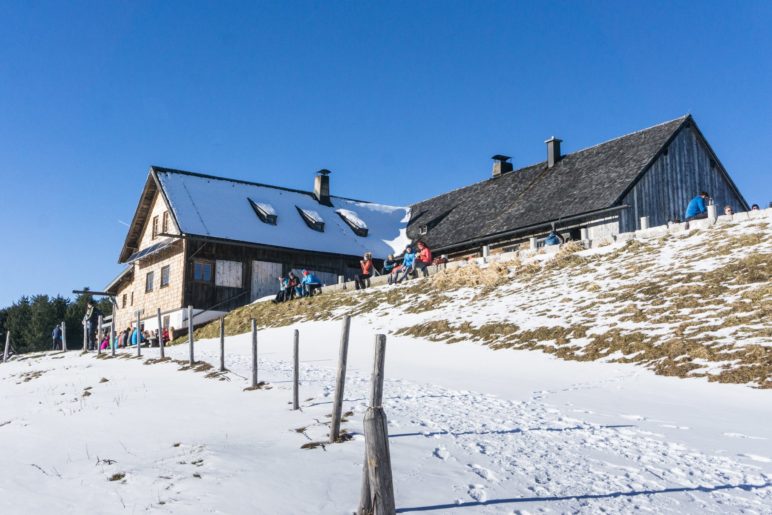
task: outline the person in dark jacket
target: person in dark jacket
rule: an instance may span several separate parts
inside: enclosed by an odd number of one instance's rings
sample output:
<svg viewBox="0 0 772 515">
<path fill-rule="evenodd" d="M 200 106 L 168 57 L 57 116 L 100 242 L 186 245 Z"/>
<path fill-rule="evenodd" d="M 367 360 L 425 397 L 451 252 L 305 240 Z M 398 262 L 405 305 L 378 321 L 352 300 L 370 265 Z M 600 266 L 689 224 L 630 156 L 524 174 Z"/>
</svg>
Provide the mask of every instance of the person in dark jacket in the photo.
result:
<svg viewBox="0 0 772 515">
<path fill-rule="evenodd" d="M 53 345 L 52 350 L 62 350 L 62 332 L 60 324 L 57 324 L 53 330 L 52 335 Z"/>
<path fill-rule="evenodd" d="M 685 221 L 688 221 L 707 218 L 707 211 L 706 202 L 710 200 L 710 196 L 707 192 L 703 191 L 689 202 L 685 214 Z"/>
<path fill-rule="evenodd" d="M 393 270 L 397 264 L 397 262 L 392 254 L 389 254 L 383 263 L 382 271 L 382 275 L 390 275 Z"/>
<path fill-rule="evenodd" d="M 288 275 L 288 279 L 287 288 L 285 292 L 285 298 L 288 300 L 294 299 L 297 293 L 300 284 L 300 280 L 291 270 Z"/>
<path fill-rule="evenodd" d="M 86 313 L 84 317 L 85 327 L 87 334 L 87 346 L 88 350 L 96 350 L 96 335 L 98 328 L 98 321 L 101 311 L 94 305 L 93 301 L 88 301 Z"/>
</svg>

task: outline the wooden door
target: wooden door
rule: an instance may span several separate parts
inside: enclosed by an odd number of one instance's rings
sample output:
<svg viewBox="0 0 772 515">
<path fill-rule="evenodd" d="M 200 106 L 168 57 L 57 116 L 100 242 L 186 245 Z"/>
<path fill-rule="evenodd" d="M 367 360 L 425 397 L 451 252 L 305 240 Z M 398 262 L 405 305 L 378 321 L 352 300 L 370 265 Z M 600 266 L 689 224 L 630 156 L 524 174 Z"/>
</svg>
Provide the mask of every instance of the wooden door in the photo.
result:
<svg viewBox="0 0 772 515">
<path fill-rule="evenodd" d="M 251 293 L 250 300 L 252 301 L 265 296 L 275 294 L 279 288 L 278 278 L 282 272 L 282 263 L 259 261 L 252 261 Z"/>
</svg>

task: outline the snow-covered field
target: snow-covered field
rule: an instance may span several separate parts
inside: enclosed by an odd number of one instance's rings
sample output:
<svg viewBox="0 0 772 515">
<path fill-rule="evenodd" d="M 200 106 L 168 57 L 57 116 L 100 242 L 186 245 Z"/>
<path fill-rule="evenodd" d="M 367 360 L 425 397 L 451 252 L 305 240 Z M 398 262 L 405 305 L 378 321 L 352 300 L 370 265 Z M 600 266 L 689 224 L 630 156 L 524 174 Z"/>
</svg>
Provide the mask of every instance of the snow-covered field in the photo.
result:
<svg viewBox="0 0 772 515">
<path fill-rule="evenodd" d="M 641 511 L 665 513 L 772 513 L 772 390 L 658 376 L 633 364 L 563 361 L 545 353 L 523 350 L 494 351 L 475 343 L 442 344 L 414 338 L 390 336 L 387 345 L 385 398 L 398 511 L 404 513 L 623 513 Z M 363 453 L 361 430 L 375 333 L 388 327 L 388 320 L 353 319 L 344 411 L 353 412 L 342 426 L 355 437 L 344 443 L 301 450 L 307 442 L 326 441 L 340 329 L 340 321 L 311 322 L 295 325 L 301 332 L 301 411 L 291 412 L 291 327 L 259 332 L 260 378 L 273 388 L 249 392 L 250 335 L 227 337 L 227 380 L 214 379 L 171 362 L 144 365 L 158 350 L 145 349 L 143 359 L 100 359 L 75 352 L 42 355 L 0 365 L 0 513 L 183 513 L 350 514 L 357 506 Z M 197 359 L 219 363 L 219 341 L 197 341 Z M 186 346 L 168 348 L 171 357 L 186 359 Z"/>
</svg>

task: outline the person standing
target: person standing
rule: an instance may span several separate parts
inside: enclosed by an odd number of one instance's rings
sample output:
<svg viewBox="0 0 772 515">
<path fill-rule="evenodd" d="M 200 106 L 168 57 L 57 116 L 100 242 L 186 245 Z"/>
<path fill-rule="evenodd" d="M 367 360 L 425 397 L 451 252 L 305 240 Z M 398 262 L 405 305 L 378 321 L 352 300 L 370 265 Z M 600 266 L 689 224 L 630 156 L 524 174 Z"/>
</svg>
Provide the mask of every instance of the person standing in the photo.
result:
<svg viewBox="0 0 772 515">
<path fill-rule="evenodd" d="M 62 334 L 61 325 L 57 324 L 52 332 L 52 341 L 53 343 L 52 350 L 62 350 Z"/>
</svg>

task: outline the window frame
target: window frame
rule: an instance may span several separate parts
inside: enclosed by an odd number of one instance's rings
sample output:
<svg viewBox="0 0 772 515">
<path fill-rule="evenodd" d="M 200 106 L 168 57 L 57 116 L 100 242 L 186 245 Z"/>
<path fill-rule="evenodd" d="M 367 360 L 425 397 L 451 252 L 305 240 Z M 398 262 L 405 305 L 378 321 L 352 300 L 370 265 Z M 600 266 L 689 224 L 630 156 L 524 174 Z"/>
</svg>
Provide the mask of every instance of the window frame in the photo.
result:
<svg viewBox="0 0 772 515">
<path fill-rule="evenodd" d="M 158 215 L 155 215 L 152 219 L 152 237 L 151 239 L 153 240 L 157 239 L 158 235 L 158 221 L 159 223 Z"/>
<path fill-rule="evenodd" d="M 170 286 L 170 265 L 166 265 L 161 267 L 160 274 L 160 288 L 164 288 Z"/>
<path fill-rule="evenodd" d="M 194 259 L 191 266 L 192 272 L 192 281 L 197 283 L 213 285 L 214 284 L 215 274 L 215 268 L 214 261 L 198 259 Z M 197 274 L 196 271 L 197 265 L 203 266 L 202 271 L 202 278 L 197 278 Z M 208 267 L 209 271 L 209 278 L 207 281 L 203 276 L 204 276 L 203 272 L 206 268 L 204 267 Z"/>
<path fill-rule="evenodd" d="M 150 270 L 152 271 L 147 272 L 146 275 L 145 289 L 145 293 L 149 293 L 153 292 L 154 288 L 154 271 Z"/>
<path fill-rule="evenodd" d="M 165 234 L 169 234 L 169 213 L 168 211 L 164 211 L 162 215 L 161 232 Z"/>
</svg>

